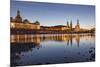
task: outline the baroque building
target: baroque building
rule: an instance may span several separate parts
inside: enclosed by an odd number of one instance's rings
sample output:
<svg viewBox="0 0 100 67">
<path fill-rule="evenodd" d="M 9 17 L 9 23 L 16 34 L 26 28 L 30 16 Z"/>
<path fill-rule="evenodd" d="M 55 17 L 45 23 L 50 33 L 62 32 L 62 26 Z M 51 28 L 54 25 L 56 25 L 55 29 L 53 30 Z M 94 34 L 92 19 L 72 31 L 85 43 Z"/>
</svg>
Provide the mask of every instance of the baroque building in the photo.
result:
<svg viewBox="0 0 100 67">
<path fill-rule="evenodd" d="M 72 24 L 72 19 L 70 22 L 70 29 L 71 31 L 73 27 Z"/>
<path fill-rule="evenodd" d="M 57 31 L 61 31 L 66 30 L 66 26 L 60 25 L 56 25 L 58 26 L 41 26 L 41 30 L 43 30 L 54 31 L 54 30 Z"/>
<path fill-rule="evenodd" d="M 76 32 L 80 31 L 80 28 L 79 19 L 77 19 L 77 25 L 75 26 L 75 30 Z"/>
<path fill-rule="evenodd" d="M 67 20 L 67 26 L 65 27 L 70 28 L 69 23 Z"/>
<path fill-rule="evenodd" d="M 80 31 L 80 24 L 79 24 L 79 19 L 77 19 L 77 23 L 73 29 L 73 23 L 72 23 L 72 19 L 69 24 L 69 21 L 67 21 L 66 30 L 70 30 L 70 31 L 79 32 Z M 70 25 L 69 25 L 70 24 Z"/>
<path fill-rule="evenodd" d="M 21 14 L 20 16 L 20 11 L 18 9 L 17 14 L 17 15 L 14 20 L 12 16 L 10 19 L 11 23 L 11 28 L 16 29 L 40 29 L 40 23 L 38 21 L 34 22 L 34 23 L 27 20 L 28 19 L 22 20 Z"/>
<path fill-rule="evenodd" d="M 77 24 L 76 24 L 74 28 L 73 26 L 72 19 L 69 24 L 69 21 L 67 21 L 66 25 L 62 25 L 50 26 L 40 26 L 40 23 L 37 21 L 33 22 L 35 23 L 28 21 L 30 20 L 26 19 L 23 20 L 20 14 L 20 12 L 18 9 L 17 14 L 15 18 L 11 17 L 10 18 L 11 24 L 10 22 L 11 28 L 12 29 L 19 29 L 32 30 L 40 30 L 44 32 L 48 31 L 46 32 L 55 31 L 64 31 L 71 32 L 69 31 L 74 32 L 79 32 L 80 30 L 79 18 L 78 20 L 77 18 Z"/>
<path fill-rule="evenodd" d="M 22 21 L 22 17 L 20 15 L 20 11 L 18 9 L 17 14 L 17 16 L 15 18 L 15 22 L 21 23 Z"/>
</svg>

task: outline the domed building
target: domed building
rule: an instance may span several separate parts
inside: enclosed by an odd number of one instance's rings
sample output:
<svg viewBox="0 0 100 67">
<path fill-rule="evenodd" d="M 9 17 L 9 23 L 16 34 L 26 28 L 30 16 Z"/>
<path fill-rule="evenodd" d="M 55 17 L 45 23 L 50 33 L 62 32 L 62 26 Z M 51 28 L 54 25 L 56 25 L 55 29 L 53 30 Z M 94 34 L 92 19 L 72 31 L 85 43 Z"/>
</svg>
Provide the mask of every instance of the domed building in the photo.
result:
<svg viewBox="0 0 100 67">
<path fill-rule="evenodd" d="M 37 30 L 35 29 L 40 29 L 40 23 L 38 21 L 34 22 L 34 23 L 29 21 L 28 19 L 22 20 L 22 18 L 20 14 L 20 11 L 18 9 L 16 17 L 15 18 L 14 20 L 13 17 L 10 18 L 11 26 L 12 29 L 28 29 L 26 30 L 34 29 Z"/>
<path fill-rule="evenodd" d="M 29 20 L 25 19 L 24 21 L 23 19 L 23 23 L 29 23 Z"/>
<path fill-rule="evenodd" d="M 40 25 L 39 21 L 37 21 L 33 24 Z"/>
<path fill-rule="evenodd" d="M 17 16 L 15 18 L 15 22 L 21 23 L 22 21 L 22 17 L 20 15 L 20 11 L 18 9 L 17 14 Z"/>
</svg>

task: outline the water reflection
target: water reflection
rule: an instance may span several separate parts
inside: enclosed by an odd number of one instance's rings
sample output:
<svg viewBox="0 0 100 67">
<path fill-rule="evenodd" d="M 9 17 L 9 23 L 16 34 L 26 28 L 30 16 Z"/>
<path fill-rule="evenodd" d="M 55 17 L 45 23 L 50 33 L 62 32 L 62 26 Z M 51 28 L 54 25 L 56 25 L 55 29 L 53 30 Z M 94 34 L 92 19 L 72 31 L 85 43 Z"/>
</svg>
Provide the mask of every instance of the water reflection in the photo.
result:
<svg viewBox="0 0 100 67">
<path fill-rule="evenodd" d="M 57 41 L 63 41 L 67 42 L 67 44 L 68 46 L 70 41 L 71 45 L 73 44 L 73 39 L 75 39 L 77 43 L 77 44 L 79 48 L 80 37 L 84 37 L 84 35 L 86 39 L 87 38 L 88 38 L 88 34 L 87 37 L 85 36 L 87 35 L 80 34 L 82 35 L 78 34 L 73 34 L 75 35 L 69 34 L 62 34 L 54 35 L 56 34 L 52 35 L 11 35 L 11 43 L 25 43 L 32 42 L 30 43 L 40 44 L 41 41 L 50 41 L 48 40 Z"/>
<path fill-rule="evenodd" d="M 95 57 L 94 54 L 95 56 L 95 49 L 94 44 L 95 44 L 94 42 L 95 36 L 90 34 L 46 34 L 48 35 L 44 34 L 40 34 L 42 35 L 36 34 L 38 35 L 11 35 L 11 65 L 22 65 L 37 64 L 42 63 L 40 64 L 49 63 L 47 62 L 52 63 L 59 63 L 68 62 L 89 61 L 93 61 Z M 54 55 L 50 56 L 51 55 L 46 53 L 50 53 L 53 50 L 52 54 L 56 54 L 55 53 L 58 55 Z M 40 55 L 43 56 L 45 55 L 46 56 L 45 59 L 39 57 Z M 47 59 L 50 58 L 51 56 L 51 59 L 56 59 L 53 61 L 49 59 L 49 62 Z M 36 54 L 38 50 L 39 54 L 37 56 Z M 74 51 L 77 51 L 77 55 L 75 54 L 76 52 Z M 87 49 L 88 53 L 85 52 Z M 29 58 L 30 58 L 30 60 L 26 59 Z M 69 55 L 65 55 L 67 54 L 69 53 Z M 85 58 L 85 54 L 87 55 Z M 66 58 L 67 56 L 67 60 L 65 60 Z M 77 48 L 75 46 L 76 44 Z M 90 48 L 93 47 L 93 49 Z M 62 58 L 63 58 L 65 59 L 60 59 Z M 86 50 L 83 49 L 85 48 Z M 57 59 L 58 57 L 59 59 Z M 40 61 L 41 59 L 41 63 Z M 27 57 L 28 56 L 30 57 Z M 72 58 L 74 59 L 71 59 Z"/>
</svg>

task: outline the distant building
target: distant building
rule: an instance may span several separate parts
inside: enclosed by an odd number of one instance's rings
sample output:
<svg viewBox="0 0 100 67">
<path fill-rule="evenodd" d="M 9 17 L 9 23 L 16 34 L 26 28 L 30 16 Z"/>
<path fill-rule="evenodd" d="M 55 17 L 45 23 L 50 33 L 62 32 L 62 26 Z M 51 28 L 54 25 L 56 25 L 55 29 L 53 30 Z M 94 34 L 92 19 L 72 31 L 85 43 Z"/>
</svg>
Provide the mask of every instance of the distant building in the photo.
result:
<svg viewBox="0 0 100 67">
<path fill-rule="evenodd" d="M 72 21 L 71 19 L 70 26 L 70 30 L 72 31 L 73 26 L 72 25 Z"/>
<path fill-rule="evenodd" d="M 28 21 L 30 20 L 26 19 L 23 20 L 20 14 L 20 12 L 18 9 L 17 14 L 15 18 L 11 17 L 10 18 L 11 24 L 11 28 L 16 29 L 34 29 L 38 30 L 38 29 L 42 31 L 46 31 L 44 30 L 49 31 L 49 30 L 52 31 L 60 31 L 71 32 L 69 31 L 74 32 L 79 32 L 80 30 L 79 18 L 78 20 L 77 18 L 77 24 L 76 24 L 74 29 L 72 21 L 71 19 L 70 24 L 68 20 L 66 24 L 67 25 L 63 25 L 49 26 L 40 26 L 40 25 L 39 21 L 33 22 L 35 23 Z"/>
<path fill-rule="evenodd" d="M 18 9 L 17 14 L 17 16 L 15 18 L 15 22 L 22 23 L 22 17 L 20 15 L 20 11 Z"/>
<path fill-rule="evenodd" d="M 14 20 L 12 17 L 10 18 L 11 24 L 11 28 L 22 29 L 40 29 L 40 23 L 37 21 L 33 23 L 27 20 L 28 19 L 22 20 L 21 14 L 20 16 L 20 11 L 17 11 L 17 15 Z"/>
<path fill-rule="evenodd" d="M 72 31 L 76 32 L 80 31 L 80 27 L 79 20 L 77 20 L 77 26 L 76 24 L 75 28 L 73 28 L 72 19 L 70 22 L 70 26 L 68 20 L 66 25 L 62 25 L 50 26 L 41 26 L 40 29 L 43 30 L 53 30 L 62 31 L 60 30 L 65 31 Z"/>
<path fill-rule="evenodd" d="M 44 30 L 52 30 L 50 31 L 54 30 L 58 31 L 61 30 L 65 30 L 66 28 L 66 26 L 62 25 L 58 25 L 56 26 L 41 26 L 41 29 Z"/>
<path fill-rule="evenodd" d="M 67 21 L 66 29 L 64 30 L 70 30 L 69 22 Z"/>
<path fill-rule="evenodd" d="M 69 23 L 67 20 L 67 24 L 66 28 L 70 28 Z"/>
<path fill-rule="evenodd" d="M 80 31 L 80 28 L 79 19 L 77 19 L 77 25 L 75 26 L 75 30 L 76 32 Z"/>
</svg>

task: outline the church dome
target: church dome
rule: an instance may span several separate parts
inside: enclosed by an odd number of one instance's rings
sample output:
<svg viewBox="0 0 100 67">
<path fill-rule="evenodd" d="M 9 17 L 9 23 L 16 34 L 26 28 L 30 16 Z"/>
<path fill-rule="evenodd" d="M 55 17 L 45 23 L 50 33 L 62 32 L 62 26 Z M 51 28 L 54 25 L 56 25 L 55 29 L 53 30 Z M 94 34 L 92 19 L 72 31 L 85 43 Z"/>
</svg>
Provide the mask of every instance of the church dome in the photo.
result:
<svg viewBox="0 0 100 67">
<path fill-rule="evenodd" d="M 37 20 L 34 24 L 40 25 L 40 24 Z"/>
<path fill-rule="evenodd" d="M 15 18 L 15 22 L 22 22 L 22 17 L 20 15 L 20 11 L 18 9 L 17 14 L 17 16 Z"/>
<path fill-rule="evenodd" d="M 30 22 L 26 19 L 22 21 L 24 22 L 22 23 L 28 23 Z"/>
</svg>

